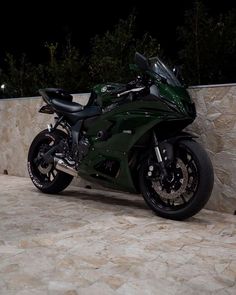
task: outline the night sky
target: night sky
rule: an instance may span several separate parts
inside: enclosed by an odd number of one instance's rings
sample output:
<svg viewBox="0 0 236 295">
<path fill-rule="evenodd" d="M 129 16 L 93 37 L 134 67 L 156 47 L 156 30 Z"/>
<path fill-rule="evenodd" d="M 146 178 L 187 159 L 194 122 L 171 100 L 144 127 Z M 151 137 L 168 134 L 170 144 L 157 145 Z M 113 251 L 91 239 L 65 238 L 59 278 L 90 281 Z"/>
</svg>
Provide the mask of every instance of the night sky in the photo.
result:
<svg viewBox="0 0 236 295">
<path fill-rule="evenodd" d="M 102 33 L 111 28 L 117 23 L 120 18 L 126 18 L 135 9 L 137 17 L 138 32 L 141 34 L 148 31 L 158 39 L 167 54 L 173 55 L 176 51 L 176 27 L 184 23 L 184 11 L 192 6 L 193 0 L 171 1 L 166 0 L 160 1 L 112 1 L 63 1 L 59 1 L 55 5 L 53 1 L 46 2 L 42 1 L 31 1 L 30 4 L 24 4 L 20 1 L 10 3 L 10 1 L 1 4 L 0 26 L 1 30 L 0 57 L 0 62 L 2 62 L 5 50 L 17 56 L 24 52 L 30 60 L 37 63 L 44 61 L 46 52 L 44 45 L 45 41 L 52 42 L 61 41 L 65 40 L 66 35 L 71 34 L 73 43 L 81 49 L 82 53 L 87 53 L 89 46 L 89 41 L 94 35 Z M 236 8 L 236 1 L 226 1 L 204 0 L 211 14 L 224 12 L 231 8 Z"/>
</svg>

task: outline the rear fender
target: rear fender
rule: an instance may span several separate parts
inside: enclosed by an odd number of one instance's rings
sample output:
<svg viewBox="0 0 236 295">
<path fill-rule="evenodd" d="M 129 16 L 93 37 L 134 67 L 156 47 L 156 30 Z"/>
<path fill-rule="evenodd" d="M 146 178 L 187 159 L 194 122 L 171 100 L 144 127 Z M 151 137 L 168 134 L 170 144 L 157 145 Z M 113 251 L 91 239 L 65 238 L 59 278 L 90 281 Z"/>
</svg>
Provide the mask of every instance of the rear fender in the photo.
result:
<svg viewBox="0 0 236 295">
<path fill-rule="evenodd" d="M 48 114 L 54 114 L 54 111 L 52 107 L 50 106 L 52 105 L 43 105 L 38 112 Z"/>
</svg>

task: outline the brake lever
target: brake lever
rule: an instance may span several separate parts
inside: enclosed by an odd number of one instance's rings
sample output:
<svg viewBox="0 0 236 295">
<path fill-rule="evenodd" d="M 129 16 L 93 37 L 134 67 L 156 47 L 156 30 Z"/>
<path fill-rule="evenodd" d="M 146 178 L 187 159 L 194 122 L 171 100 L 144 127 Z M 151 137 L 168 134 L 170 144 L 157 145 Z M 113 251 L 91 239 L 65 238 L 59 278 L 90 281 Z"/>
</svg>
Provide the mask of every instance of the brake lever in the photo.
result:
<svg viewBox="0 0 236 295">
<path fill-rule="evenodd" d="M 144 89 L 146 87 L 138 87 L 140 88 L 135 88 L 122 92 L 117 94 L 117 98 L 118 97 L 128 94 L 132 92 L 138 92 Z"/>
</svg>

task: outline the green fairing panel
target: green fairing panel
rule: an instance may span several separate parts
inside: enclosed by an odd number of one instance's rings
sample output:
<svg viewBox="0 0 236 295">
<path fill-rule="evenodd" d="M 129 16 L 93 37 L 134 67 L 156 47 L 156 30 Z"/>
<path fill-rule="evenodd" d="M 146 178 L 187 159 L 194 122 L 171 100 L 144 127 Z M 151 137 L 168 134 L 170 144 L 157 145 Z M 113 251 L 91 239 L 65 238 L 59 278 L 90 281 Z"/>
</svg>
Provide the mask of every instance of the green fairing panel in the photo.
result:
<svg viewBox="0 0 236 295">
<path fill-rule="evenodd" d="M 90 154 L 90 160 L 83 162 L 80 167 L 79 175 L 86 179 L 96 181 L 101 184 L 111 188 L 120 190 L 124 189 L 126 191 L 135 193 L 137 190 L 133 183 L 133 179 L 132 179 L 128 163 L 128 159 L 126 155 L 113 151 L 104 152 L 103 155 L 97 150 Z M 103 160 L 108 159 L 108 158 L 116 160 L 119 160 L 120 164 L 120 169 L 118 175 L 115 177 L 111 177 L 105 174 L 99 173 L 94 169 L 94 165 L 95 166 Z"/>
<path fill-rule="evenodd" d="M 167 84 L 160 83 L 158 86 L 158 88 L 160 92 L 160 94 L 166 98 L 166 99 L 170 100 L 174 100 L 174 102 L 177 100 L 189 102 L 191 101 L 191 99 L 188 93 L 185 88 L 181 87 L 172 86 Z"/>
<path fill-rule="evenodd" d="M 127 191 L 133 192 L 137 191 L 130 173 L 128 161 L 128 153 L 133 146 L 147 131 L 151 129 L 160 122 L 167 118 L 172 119 L 178 118 L 178 114 L 173 114 L 173 111 L 164 103 L 158 100 L 154 102 L 142 100 L 125 104 L 109 112 L 102 114 L 89 129 L 87 133 L 92 147 L 86 157 L 81 164 L 79 174 L 84 177 L 88 178 L 89 175 L 96 179 L 96 175 L 98 172 L 94 167 L 104 159 L 110 158 L 120 162 L 120 169 L 119 174 L 115 177 L 110 177 L 99 172 L 99 177 L 97 180 L 104 185 L 116 188 L 121 188 Z M 97 138 L 97 133 L 102 130 L 109 130 L 110 134 L 107 140 L 101 140 Z M 129 130 L 132 134 L 126 133 Z"/>
<path fill-rule="evenodd" d="M 176 106 L 182 113 L 186 113 L 186 110 L 184 104 L 187 103 L 192 103 L 191 97 L 184 87 L 179 87 L 170 85 L 163 83 L 158 83 L 158 88 L 160 92 L 160 96 L 164 98 L 169 102 L 176 105 Z"/>
<path fill-rule="evenodd" d="M 92 140 L 94 148 L 103 148 L 107 147 L 114 150 L 118 150 L 124 152 L 128 152 L 135 143 L 144 133 L 166 117 L 171 117 L 175 118 L 176 116 L 173 117 L 173 110 L 170 110 L 168 106 L 162 103 L 163 102 L 158 103 L 158 101 L 153 102 L 149 101 L 135 101 L 137 102 L 128 103 L 121 106 L 109 112 L 105 113 L 99 117 L 89 129 L 87 134 Z M 100 141 L 97 137 L 97 133 L 102 130 L 106 130 L 110 128 L 109 132 L 113 135 L 105 141 Z M 128 129 L 132 134 L 125 133 Z"/>
<path fill-rule="evenodd" d="M 92 123 L 87 131 L 87 135 L 91 145 L 89 152 L 80 165 L 79 174 L 86 178 L 96 179 L 102 184 L 110 187 L 133 192 L 137 191 L 131 176 L 136 171 L 131 171 L 128 162 L 133 154 L 134 149 L 132 149 L 142 136 L 155 127 L 160 123 L 164 122 L 168 125 L 172 120 L 173 131 L 181 126 L 181 121 L 183 126 L 195 119 L 195 108 L 187 91 L 181 85 L 173 75 L 158 58 L 152 59 L 153 65 L 152 70 L 146 72 L 153 80 L 159 92 L 158 95 L 151 93 L 145 97 L 140 97 L 134 96 L 136 100 L 130 101 L 134 98 L 127 96 L 122 99 L 116 95 L 127 90 L 126 85 L 117 83 L 109 83 L 96 85 L 93 90 L 97 95 L 97 101 L 104 113 L 98 117 L 96 121 Z M 113 177 L 106 174 L 106 170 L 101 169 L 102 162 L 108 159 L 115 162 L 118 167 L 114 172 Z M 100 139 L 98 134 L 106 135 Z M 160 79 L 161 75 L 164 79 Z"/>
</svg>

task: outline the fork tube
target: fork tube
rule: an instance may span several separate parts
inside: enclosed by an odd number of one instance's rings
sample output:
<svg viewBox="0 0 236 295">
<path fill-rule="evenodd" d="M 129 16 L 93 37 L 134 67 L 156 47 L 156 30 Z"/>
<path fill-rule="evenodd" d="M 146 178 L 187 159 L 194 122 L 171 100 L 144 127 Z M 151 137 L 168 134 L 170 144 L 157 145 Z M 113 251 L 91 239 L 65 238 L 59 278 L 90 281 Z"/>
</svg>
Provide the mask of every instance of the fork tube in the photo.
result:
<svg viewBox="0 0 236 295">
<path fill-rule="evenodd" d="M 154 147 L 155 152 L 157 160 L 159 164 L 162 174 L 163 179 L 167 177 L 167 173 L 166 168 L 163 161 L 160 151 L 158 144 L 158 142 L 155 132 L 153 131 Z"/>
<path fill-rule="evenodd" d="M 153 136 L 155 148 L 154 146 L 155 153 L 159 164 L 160 163 L 163 162 L 162 158 L 158 144 L 158 141 L 155 133 L 153 130 Z"/>
</svg>

